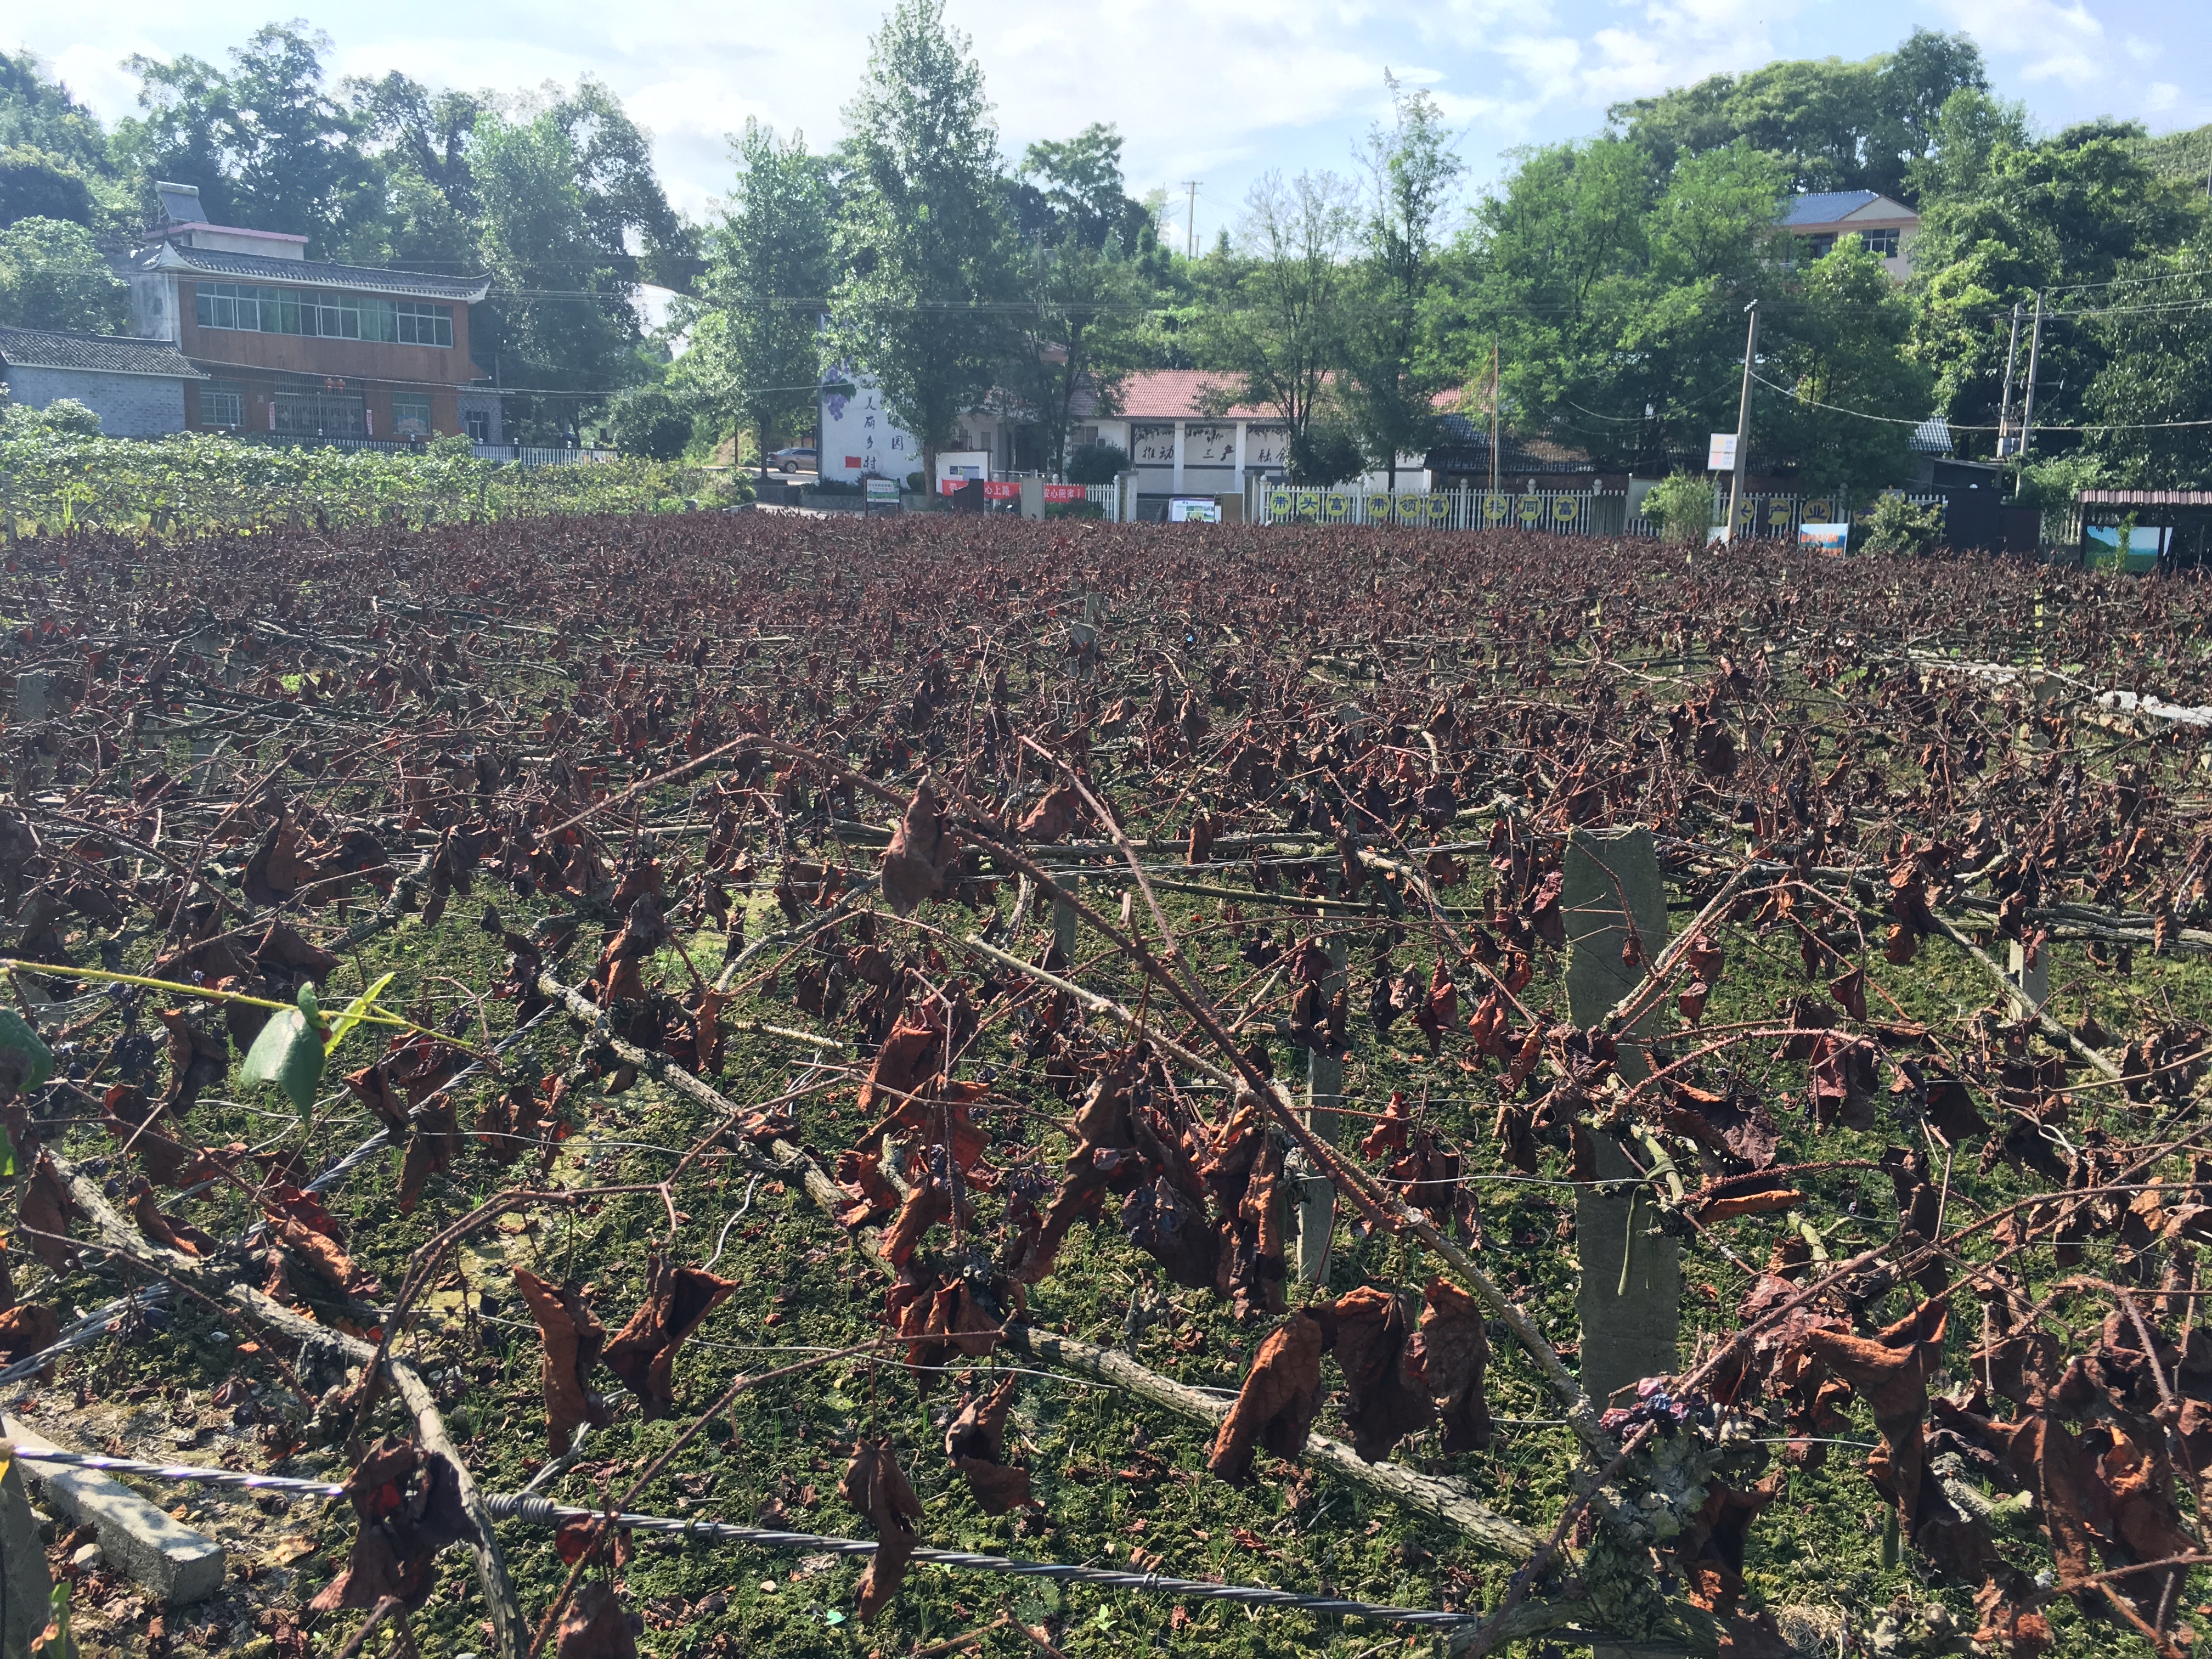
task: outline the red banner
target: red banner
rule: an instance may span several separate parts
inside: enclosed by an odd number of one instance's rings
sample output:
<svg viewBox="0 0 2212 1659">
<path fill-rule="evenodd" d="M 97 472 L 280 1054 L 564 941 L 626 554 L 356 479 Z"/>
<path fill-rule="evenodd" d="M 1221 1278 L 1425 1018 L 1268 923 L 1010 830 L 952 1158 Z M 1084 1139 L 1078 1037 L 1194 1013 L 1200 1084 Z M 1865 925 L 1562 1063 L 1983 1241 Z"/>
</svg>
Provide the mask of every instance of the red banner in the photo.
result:
<svg viewBox="0 0 2212 1659">
<path fill-rule="evenodd" d="M 1079 484 L 1059 484 L 1047 483 L 1043 488 L 1043 499 L 1048 503 L 1079 501 L 1086 499 L 1085 487 Z"/>
</svg>

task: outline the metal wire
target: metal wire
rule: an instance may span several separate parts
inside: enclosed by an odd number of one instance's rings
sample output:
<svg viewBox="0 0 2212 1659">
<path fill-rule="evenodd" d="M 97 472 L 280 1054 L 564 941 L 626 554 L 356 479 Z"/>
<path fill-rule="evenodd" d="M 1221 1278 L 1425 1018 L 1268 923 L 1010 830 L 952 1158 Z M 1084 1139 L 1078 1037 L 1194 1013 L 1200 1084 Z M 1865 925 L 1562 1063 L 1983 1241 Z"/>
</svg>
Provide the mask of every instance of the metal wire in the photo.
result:
<svg viewBox="0 0 2212 1659">
<path fill-rule="evenodd" d="M 1097 1588 L 1289 1608 L 1370 1621 L 1448 1630 L 1479 1622 L 1479 1615 L 1379 1605 L 1346 1598 L 1311 1595 L 1265 1587 L 1235 1585 L 963 1552 L 918 1547 L 911 1553 L 911 1560 L 953 1569 L 1042 1577 Z M 872 1555 L 879 1546 L 869 1540 L 743 1527 L 726 1522 L 622 1513 L 612 1517 L 618 1527 L 749 1544 L 770 1549 L 849 1555 Z M 557 1504 L 538 1495 L 498 1494 L 486 1499 L 493 1516 L 543 1526 L 602 1517 L 603 1511 Z"/>
<path fill-rule="evenodd" d="M 108 1333 L 108 1326 L 136 1308 L 157 1303 L 167 1297 L 168 1286 L 161 1285 L 148 1287 L 108 1304 L 78 1319 L 50 1346 L 0 1369 L 0 1388 L 38 1373 L 64 1352 L 91 1343 Z"/>
<path fill-rule="evenodd" d="M 951 1569 L 1041 1577 L 1101 1589 L 1293 1609 L 1371 1622 L 1450 1630 L 1479 1622 L 1478 1615 L 1376 1604 L 1345 1598 L 1032 1560 L 924 1547 L 912 1551 L 911 1560 Z M 163 1465 L 133 1459 L 14 1446 L 7 1449 L 26 1463 L 59 1465 L 159 1480 L 190 1482 L 328 1499 L 343 1498 L 345 1489 L 337 1483 L 191 1465 Z M 872 1540 L 750 1528 L 726 1522 L 620 1512 L 612 1518 L 621 1528 L 750 1545 L 769 1549 L 854 1556 L 873 1555 L 878 1546 Z M 556 1504 L 541 1495 L 493 1494 L 485 1500 L 494 1517 L 541 1527 L 602 1518 L 599 1510 Z"/>
<path fill-rule="evenodd" d="M 9 1454 L 27 1463 L 46 1463 L 87 1469 L 105 1474 L 127 1474 L 151 1480 L 184 1481 L 331 1499 L 344 1497 L 344 1488 L 337 1483 L 194 1465 L 164 1465 L 133 1459 L 70 1452 L 55 1449 L 34 1449 L 0 1442 Z"/>
</svg>

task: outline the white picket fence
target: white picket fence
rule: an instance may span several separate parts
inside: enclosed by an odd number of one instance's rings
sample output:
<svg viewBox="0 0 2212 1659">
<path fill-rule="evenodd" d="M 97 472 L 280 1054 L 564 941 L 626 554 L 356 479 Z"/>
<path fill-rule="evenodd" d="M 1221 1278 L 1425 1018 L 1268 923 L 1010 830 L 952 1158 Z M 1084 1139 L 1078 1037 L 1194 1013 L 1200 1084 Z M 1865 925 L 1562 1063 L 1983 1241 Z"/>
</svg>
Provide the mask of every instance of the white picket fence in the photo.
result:
<svg viewBox="0 0 2212 1659">
<path fill-rule="evenodd" d="M 1626 493 L 1595 491 L 1488 492 L 1470 490 L 1401 493 L 1255 484 L 1249 501 L 1250 521 L 1259 524 L 1301 523 L 1382 526 L 1441 529 L 1522 528 L 1581 536 L 1633 534 Z"/>
</svg>

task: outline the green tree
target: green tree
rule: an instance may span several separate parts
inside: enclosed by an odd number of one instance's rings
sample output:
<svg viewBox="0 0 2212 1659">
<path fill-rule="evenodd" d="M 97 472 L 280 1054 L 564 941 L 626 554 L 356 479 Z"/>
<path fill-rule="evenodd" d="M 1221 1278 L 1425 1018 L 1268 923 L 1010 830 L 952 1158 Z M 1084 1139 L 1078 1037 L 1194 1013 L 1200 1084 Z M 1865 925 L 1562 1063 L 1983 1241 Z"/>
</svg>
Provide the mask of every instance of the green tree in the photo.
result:
<svg viewBox="0 0 2212 1659">
<path fill-rule="evenodd" d="M 1152 215 L 1125 194 L 1120 162 L 1121 137 L 1111 127 L 1094 124 L 1072 141 L 1034 143 L 1024 155 L 1018 179 L 1034 199 L 1021 198 L 1023 234 L 1012 262 L 1017 290 L 1024 299 L 1005 381 L 1036 422 L 1046 468 L 1066 475 L 1067 441 L 1076 400 L 1087 392 L 1101 414 L 1115 410 L 1121 381 L 1147 350 L 1146 306 L 1152 294 L 1146 263 L 1156 247 Z"/>
<path fill-rule="evenodd" d="M 1464 384 L 1486 379 L 1492 342 L 1500 345 L 1504 412 L 1516 430 L 1542 429 L 1577 442 L 1605 463 L 1662 473 L 1734 410 L 1742 351 L 1744 305 L 1777 292 L 1780 283 L 1773 219 L 1789 179 L 1785 164 L 1744 143 L 1679 160 L 1654 191 L 1644 151 L 1625 139 L 1610 137 L 1527 153 L 1503 193 L 1486 200 L 1454 261 L 1450 291 L 1432 302 L 1432 325 Z"/>
<path fill-rule="evenodd" d="M 1232 385 L 1217 389 L 1210 402 L 1222 410 L 1240 403 L 1267 405 L 1287 424 L 1294 448 L 1314 420 L 1343 361 L 1354 272 L 1349 260 L 1359 228 L 1356 194 L 1347 182 L 1334 174 L 1305 173 L 1288 183 L 1271 171 L 1253 185 L 1248 194 L 1234 252 L 1209 255 L 1204 279 L 1205 304 L 1198 319 L 1203 362 L 1233 376 Z"/>
<path fill-rule="evenodd" d="M 1720 74 L 1689 87 L 1613 106 L 1608 114 L 1618 129 L 1650 151 L 1663 171 L 1679 161 L 1746 143 L 1784 161 L 1794 191 L 1875 190 L 1911 202 L 1914 191 L 1912 165 L 1932 149 L 1938 116 L 1949 95 L 1961 88 L 1987 88 L 1980 53 L 1969 39 L 1918 28 L 1893 52 L 1851 64 L 1838 59 L 1777 61 L 1742 75 Z"/>
<path fill-rule="evenodd" d="M 0 225 L 33 217 L 70 221 L 90 228 L 100 224 L 105 216 L 91 180 L 60 156 L 33 148 L 21 146 L 0 149 Z"/>
<path fill-rule="evenodd" d="M 875 378 L 895 418 L 921 441 L 924 475 L 933 477 L 936 452 L 952 437 L 961 413 L 981 400 L 1006 356 L 1006 331 L 994 307 L 1007 295 L 1007 238 L 998 180 L 997 134 L 969 42 L 945 25 L 942 0 L 898 0 L 872 40 L 867 72 L 845 116 L 849 135 L 843 154 L 848 190 L 839 242 L 846 273 L 833 295 L 831 343 L 834 357 Z"/>
<path fill-rule="evenodd" d="M 613 400 L 610 410 L 610 422 L 617 447 L 625 453 L 659 460 L 673 460 L 683 453 L 692 432 L 692 419 L 665 386 L 647 384 L 624 391 Z"/>
<path fill-rule="evenodd" d="M 105 333 L 120 332 L 127 322 L 127 289 L 107 266 L 90 234 L 80 224 L 63 220 L 28 217 L 0 228 L 0 321 L 23 327 Z"/>
<path fill-rule="evenodd" d="M 2090 321 L 2103 362 L 2083 399 L 2084 418 L 2108 425 L 2087 434 L 2087 451 L 2103 471 L 2136 488 L 2203 489 L 2212 483 L 2212 236 L 2201 235 L 2190 244 L 2130 268 L 2128 277 L 2103 295 L 2105 314 Z"/>
<path fill-rule="evenodd" d="M 1765 445 L 1796 459 L 1800 483 L 1824 494 L 1842 490 L 1862 501 L 1870 491 L 1906 480 L 1914 464 L 1908 435 L 1929 411 L 1932 376 L 1907 355 L 1913 308 L 1889 278 L 1881 261 L 1852 235 L 1805 269 L 1802 283 L 1779 314 L 1762 353 L 1761 375 L 1795 393 L 1790 397 L 1759 389 L 1756 427 Z"/>
<path fill-rule="evenodd" d="M 1385 76 L 1394 109 L 1393 125 L 1371 128 L 1364 157 L 1373 188 L 1365 225 L 1365 258 L 1346 327 L 1346 406 L 1352 426 L 1369 459 L 1385 467 L 1394 492 L 1400 455 L 1429 448 L 1439 427 L 1433 404 L 1440 379 L 1424 362 L 1422 307 L 1435 276 L 1439 229 L 1463 165 L 1451 151 L 1449 134 L 1439 106 L 1428 93 L 1404 90 L 1394 76 Z"/>
<path fill-rule="evenodd" d="M 477 235 L 483 212 L 471 156 L 477 120 L 497 101 L 490 94 L 434 89 L 395 71 L 375 82 L 351 78 L 345 83 L 368 151 L 382 170 L 381 212 L 356 218 L 345 238 L 344 257 L 352 262 L 470 275 L 483 268 Z"/>
<path fill-rule="evenodd" d="M 0 50 L 0 148 L 32 149 L 53 156 L 84 177 L 105 177 L 111 170 L 108 139 L 97 117 L 62 84 L 47 76 L 37 59 L 27 51 L 11 54 Z"/>
<path fill-rule="evenodd" d="M 374 165 L 362 147 L 360 120 L 325 85 L 323 58 L 331 45 L 328 36 L 293 25 L 269 24 L 230 53 L 228 70 L 187 54 L 166 62 L 136 54 L 126 64 L 140 79 L 139 103 L 145 115 L 118 123 L 114 143 L 147 181 L 167 180 L 197 185 L 211 221 L 307 234 L 311 255 L 328 257 L 356 219 L 377 211 L 379 187 Z"/>
<path fill-rule="evenodd" d="M 750 118 L 732 147 L 740 167 L 737 191 L 707 239 L 708 260 L 702 287 L 705 307 L 693 329 L 691 348 L 677 365 L 677 379 L 717 420 L 751 426 L 757 434 L 763 480 L 773 433 L 784 424 L 805 421 L 815 409 L 820 367 L 819 316 L 832 279 L 832 209 L 825 163 L 807 153 L 802 134 L 780 143 L 772 128 Z"/>
<path fill-rule="evenodd" d="M 2153 173 L 2141 155 L 2142 129 L 2130 124 L 2100 122 L 2080 125 L 2045 140 L 2030 140 L 2017 111 L 1961 94 L 1945 106 L 1942 130 L 1947 138 L 1926 173 L 1931 185 L 1912 259 L 1918 303 L 1911 351 L 1935 378 L 1939 400 L 1954 423 L 1993 428 L 2000 409 L 2012 306 L 2031 307 L 2037 291 L 2103 284 L 2127 269 L 2179 246 L 2203 211 L 2185 183 Z M 2053 319 L 2046 323 L 2038 378 L 2038 420 L 2071 425 L 2080 416 L 2081 395 L 2104 367 L 2102 336 Z"/>
</svg>

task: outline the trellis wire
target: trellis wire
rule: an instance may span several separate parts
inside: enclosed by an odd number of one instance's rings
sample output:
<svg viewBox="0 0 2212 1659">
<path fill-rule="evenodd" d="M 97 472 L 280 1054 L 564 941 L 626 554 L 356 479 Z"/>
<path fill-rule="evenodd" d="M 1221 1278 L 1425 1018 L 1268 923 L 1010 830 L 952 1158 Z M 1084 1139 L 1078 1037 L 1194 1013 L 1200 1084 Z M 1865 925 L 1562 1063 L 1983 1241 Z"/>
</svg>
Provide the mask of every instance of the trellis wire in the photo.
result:
<svg viewBox="0 0 2212 1659">
<path fill-rule="evenodd" d="M 911 1560 L 953 1569 L 1042 1577 L 1097 1588 L 1289 1608 L 1371 1621 L 1448 1630 L 1479 1622 L 1479 1615 L 1379 1605 L 1345 1598 L 1310 1595 L 1274 1589 L 1169 1577 L 1148 1572 L 1128 1572 L 923 1547 L 911 1552 Z M 851 1555 L 872 1555 L 878 1547 L 876 1541 L 743 1527 L 726 1522 L 622 1513 L 611 1517 L 619 1528 L 716 1539 L 770 1549 Z M 603 1510 L 555 1504 L 544 1497 L 499 1494 L 486 1500 L 494 1516 L 541 1525 L 604 1518 Z"/>
<path fill-rule="evenodd" d="M 1039 1577 L 1101 1589 L 1285 1608 L 1372 1622 L 1451 1630 L 1479 1622 L 1479 1615 L 1382 1605 L 1346 1598 L 1308 1595 L 1265 1587 L 1230 1584 L 923 1547 L 912 1551 L 911 1560 L 951 1569 Z M 11 1447 L 12 1455 L 28 1463 L 46 1463 L 159 1480 L 191 1482 L 329 1500 L 344 1497 L 344 1487 L 336 1483 L 191 1465 L 167 1465 L 99 1455 Z M 879 1546 L 872 1540 L 743 1527 L 733 1523 L 623 1512 L 611 1517 L 619 1528 L 745 1544 L 768 1549 L 855 1556 L 872 1555 Z M 536 1494 L 495 1494 L 486 1499 L 494 1517 L 540 1527 L 605 1518 L 603 1510 L 556 1504 Z"/>
</svg>

